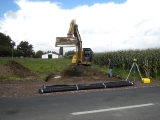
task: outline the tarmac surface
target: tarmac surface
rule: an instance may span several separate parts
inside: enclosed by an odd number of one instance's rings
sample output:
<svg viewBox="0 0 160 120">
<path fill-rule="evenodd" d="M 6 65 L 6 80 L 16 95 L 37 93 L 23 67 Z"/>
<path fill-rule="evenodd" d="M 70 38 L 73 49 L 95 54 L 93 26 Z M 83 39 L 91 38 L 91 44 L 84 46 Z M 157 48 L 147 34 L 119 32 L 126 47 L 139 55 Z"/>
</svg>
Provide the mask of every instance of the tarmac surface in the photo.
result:
<svg viewBox="0 0 160 120">
<path fill-rule="evenodd" d="M 19 119 L 28 120 L 56 120 L 105 120 L 120 120 L 118 119 L 127 120 L 158 120 L 160 117 L 160 93 L 159 95 L 160 88 L 159 86 L 153 87 L 149 87 L 116 89 L 99 91 L 95 91 L 71 92 L 67 92 L 67 94 L 52 94 L 26 97 L 16 98 L 10 98 L 6 97 L 4 98 L 0 98 L 0 107 L 1 105 L 0 114 L 0 118 L 3 118 L 3 120 L 15 120 Z"/>
</svg>

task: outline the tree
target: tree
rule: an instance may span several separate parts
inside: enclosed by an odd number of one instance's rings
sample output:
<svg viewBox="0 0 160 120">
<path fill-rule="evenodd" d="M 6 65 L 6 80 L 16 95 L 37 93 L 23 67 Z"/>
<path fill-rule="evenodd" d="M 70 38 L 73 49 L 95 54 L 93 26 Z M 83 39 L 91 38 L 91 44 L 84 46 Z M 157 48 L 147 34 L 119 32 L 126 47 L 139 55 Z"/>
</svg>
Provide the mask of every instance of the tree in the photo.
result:
<svg viewBox="0 0 160 120">
<path fill-rule="evenodd" d="M 12 54 L 12 49 L 14 51 L 15 42 L 9 37 L 11 36 L 6 36 L 6 35 L 0 32 L 0 56 L 5 56 L 3 57 L 7 56 L 11 56 Z"/>
<path fill-rule="evenodd" d="M 60 47 L 59 50 L 59 54 L 63 56 L 63 47 Z"/>
<path fill-rule="evenodd" d="M 16 49 L 12 52 L 14 53 L 13 56 L 17 56 L 18 57 L 23 56 L 23 52 L 20 50 Z"/>
<path fill-rule="evenodd" d="M 66 56 L 74 55 L 75 53 L 75 51 L 73 50 L 71 51 L 69 51 L 65 53 L 65 57 Z"/>
<path fill-rule="evenodd" d="M 35 57 L 37 58 L 41 58 L 43 54 L 43 51 L 40 50 L 36 52 Z"/>
<path fill-rule="evenodd" d="M 12 41 L 10 37 L 5 35 L 6 34 L 0 33 L 0 45 L 2 46 L 11 47 L 11 41 Z"/>
<path fill-rule="evenodd" d="M 63 57 L 67 58 L 72 59 L 73 55 L 75 55 L 75 51 L 73 50 L 71 51 L 65 52 L 65 56 Z"/>
<path fill-rule="evenodd" d="M 21 42 L 17 47 L 17 49 L 22 51 L 24 57 L 32 57 L 34 54 L 33 46 L 26 41 L 21 41 Z"/>
</svg>

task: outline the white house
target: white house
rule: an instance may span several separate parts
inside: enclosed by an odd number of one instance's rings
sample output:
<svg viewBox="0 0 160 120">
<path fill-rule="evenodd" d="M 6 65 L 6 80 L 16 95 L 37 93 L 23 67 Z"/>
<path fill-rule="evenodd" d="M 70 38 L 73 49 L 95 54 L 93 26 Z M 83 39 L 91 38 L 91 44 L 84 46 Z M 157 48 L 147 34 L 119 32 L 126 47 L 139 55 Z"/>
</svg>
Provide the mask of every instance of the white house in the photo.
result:
<svg viewBox="0 0 160 120">
<path fill-rule="evenodd" d="M 62 58 L 62 56 L 56 53 L 47 53 L 43 55 L 42 54 L 42 59 L 51 59 L 58 58 Z"/>
</svg>

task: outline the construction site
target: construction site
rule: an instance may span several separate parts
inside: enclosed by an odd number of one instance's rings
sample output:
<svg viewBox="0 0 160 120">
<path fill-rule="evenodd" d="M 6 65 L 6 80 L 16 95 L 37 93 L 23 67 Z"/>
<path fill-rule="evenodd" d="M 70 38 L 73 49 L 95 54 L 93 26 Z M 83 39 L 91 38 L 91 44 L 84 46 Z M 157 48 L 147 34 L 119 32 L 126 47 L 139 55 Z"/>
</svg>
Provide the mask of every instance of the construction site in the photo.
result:
<svg viewBox="0 0 160 120">
<path fill-rule="evenodd" d="M 6 64 L 0 66 L 0 78 L 1 76 L 0 85 L 0 96 L 3 97 L 25 97 L 30 96 L 41 95 L 44 93 L 49 93 L 53 92 L 55 94 L 59 94 L 56 92 L 60 92 L 62 95 L 62 92 L 67 91 L 64 94 L 68 91 L 74 92 L 78 92 L 82 91 L 83 92 L 87 90 L 92 91 L 98 90 L 119 89 L 124 89 L 141 87 L 152 86 L 156 86 L 160 85 L 159 81 L 154 81 L 150 82 L 149 74 L 148 75 L 146 74 L 146 77 L 142 77 L 141 73 L 137 64 L 137 59 L 132 60 L 133 64 L 130 63 L 131 68 L 128 69 L 130 69 L 128 74 L 126 78 L 122 78 L 122 77 L 116 74 L 111 75 L 110 71 L 106 72 L 105 73 L 98 69 L 96 67 L 93 63 L 92 65 L 93 59 L 93 52 L 91 48 L 82 48 L 82 42 L 81 37 L 79 33 L 78 26 L 75 21 L 76 20 L 71 20 L 71 21 L 68 33 L 67 32 L 67 37 L 56 37 L 55 47 L 76 47 L 76 53 L 72 58 L 69 66 L 58 72 L 49 72 L 45 73 L 45 78 L 40 78 L 38 74 L 36 74 L 31 71 L 26 67 L 25 67 L 21 64 L 13 60 L 8 61 Z M 5 76 L 17 76 L 21 78 L 21 80 L 3 80 L 3 76 L 5 79 Z M 137 70 L 140 77 L 138 80 L 135 80 L 135 73 Z M 130 78 L 129 79 L 130 74 L 133 70 L 134 72 L 134 77 Z M 148 69 L 148 63 L 146 64 L 145 62 L 145 64 L 147 68 L 145 73 L 149 73 Z M 26 78 L 33 79 L 31 80 L 27 80 Z"/>
<path fill-rule="evenodd" d="M 62 85 L 66 85 L 83 84 L 87 85 L 91 84 L 95 84 L 113 82 L 118 82 L 124 80 L 115 75 L 111 78 L 107 76 L 107 75 L 93 67 L 93 68 L 81 66 L 78 70 L 70 69 L 74 67 L 72 67 L 64 69 L 61 73 L 52 73 L 48 74 L 45 80 L 41 80 L 37 75 L 33 74 L 30 70 L 19 63 L 13 60 L 10 61 L 4 65 L 2 65 L 0 70 L 1 76 L 15 75 L 21 77 L 21 80 L 3 80 L 3 78 L 1 78 L 0 83 L 0 96 L 1 98 L 6 97 L 29 97 L 34 96 L 49 95 L 64 94 L 80 92 L 86 92 L 103 91 L 114 90 L 127 89 L 145 87 L 149 87 L 158 86 L 160 85 L 159 81 L 153 81 L 149 84 L 144 84 L 140 79 L 135 81 L 134 80 L 133 78 L 128 80 L 135 83 L 134 86 L 120 87 L 111 88 L 105 89 L 93 89 L 77 91 L 60 92 L 56 92 L 45 94 L 39 94 L 39 89 L 43 86 Z M 24 78 L 30 76 L 34 78 L 33 80 L 25 80 L 24 82 Z M 91 71 L 89 72 L 83 72 L 85 68 L 85 71 Z M 61 77 L 58 76 L 60 75 Z"/>
</svg>

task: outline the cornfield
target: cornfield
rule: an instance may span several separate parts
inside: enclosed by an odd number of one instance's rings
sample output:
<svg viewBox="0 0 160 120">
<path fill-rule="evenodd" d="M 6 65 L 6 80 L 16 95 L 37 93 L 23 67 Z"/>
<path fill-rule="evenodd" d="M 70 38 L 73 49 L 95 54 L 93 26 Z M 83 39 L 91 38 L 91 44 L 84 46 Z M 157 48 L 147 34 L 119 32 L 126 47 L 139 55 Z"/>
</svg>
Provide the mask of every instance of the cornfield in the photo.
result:
<svg viewBox="0 0 160 120">
<path fill-rule="evenodd" d="M 158 78 L 156 77 L 159 76 L 160 76 L 160 48 L 155 48 L 155 49 L 137 50 L 124 50 L 108 52 L 96 53 L 94 53 L 93 58 L 93 63 L 97 65 L 102 66 L 108 65 L 109 59 L 112 59 L 114 66 L 114 67 L 122 69 L 130 70 L 132 66 L 133 62 L 133 59 L 137 59 L 137 64 L 142 74 L 145 73 L 145 70 L 150 73 L 150 77 Z M 148 64 L 146 65 L 146 60 Z"/>
</svg>

